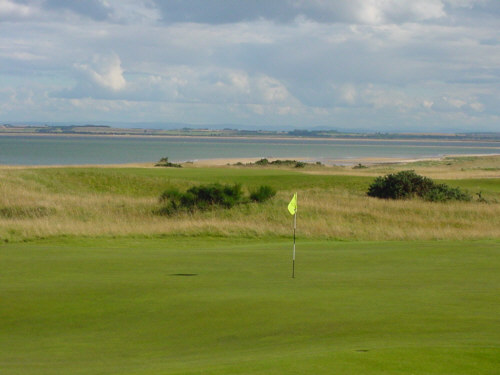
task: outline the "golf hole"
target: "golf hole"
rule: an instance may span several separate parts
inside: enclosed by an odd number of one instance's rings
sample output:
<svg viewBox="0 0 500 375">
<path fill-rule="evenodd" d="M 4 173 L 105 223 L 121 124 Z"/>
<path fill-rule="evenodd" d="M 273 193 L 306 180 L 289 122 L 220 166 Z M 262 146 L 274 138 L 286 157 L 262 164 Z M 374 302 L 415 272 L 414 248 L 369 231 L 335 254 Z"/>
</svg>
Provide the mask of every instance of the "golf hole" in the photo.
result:
<svg viewBox="0 0 500 375">
<path fill-rule="evenodd" d="M 196 276 L 199 274 L 189 273 L 175 273 L 177 274 L 172 274 L 169 276 L 187 276 L 185 277 L 192 276 Z"/>
</svg>

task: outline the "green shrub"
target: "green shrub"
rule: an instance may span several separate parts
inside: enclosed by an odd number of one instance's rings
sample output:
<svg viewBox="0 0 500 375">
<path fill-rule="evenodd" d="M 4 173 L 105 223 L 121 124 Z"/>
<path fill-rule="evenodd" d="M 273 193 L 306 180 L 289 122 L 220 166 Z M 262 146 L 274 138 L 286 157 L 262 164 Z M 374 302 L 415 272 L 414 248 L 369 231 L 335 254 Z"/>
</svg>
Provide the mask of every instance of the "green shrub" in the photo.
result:
<svg viewBox="0 0 500 375">
<path fill-rule="evenodd" d="M 267 185 L 261 185 L 257 190 L 253 191 L 250 195 L 250 200 L 256 202 L 264 202 L 270 199 L 276 195 L 276 191 L 271 187 Z"/>
<path fill-rule="evenodd" d="M 431 179 L 417 175 L 414 171 L 402 171 L 395 174 L 390 174 L 383 177 L 377 177 L 370 186 L 367 195 L 374 197 L 390 199 L 405 199 L 428 192 L 433 183 Z"/>
<path fill-rule="evenodd" d="M 389 199 L 407 199 L 415 197 L 420 197 L 429 201 L 440 202 L 452 200 L 469 201 L 473 198 L 467 193 L 462 191 L 458 188 L 452 188 L 444 184 L 436 184 L 432 179 L 418 175 L 413 171 L 409 170 L 387 175 L 383 177 L 377 177 L 370 186 L 367 195 L 373 197 Z"/>
<path fill-rule="evenodd" d="M 269 164 L 269 162 L 267 158 L 262 158 L 264 159 L 261 159 L 255 162 L 255 166 L 256 165 L 264 166 Z"/>
<path fill-rule="evenodd" d="M 270 165 L 275 166 L 286 166 L 290 167 L 301 168 L 306 167 L 307 163 L 299 161 L 286 159 L 288 160 L 282 160 L 278 159 L 270 162 L 268 159 L 264 158 L 252 163 L 255 165 L 262 166 L 266 166 Z M 321 161 L 316 163 L 317 164 L 321 165 Z"/>
<path fill-rule="evenodd" d="M 436 202 L 440 202 L 452 200 L 463 201 L 471 201 L 472 197 L 468 193 L 464 192 L 458 188 L 452 188 L 447 185 L 443 184 L 437 184 L 422 197 L 426 200 Z"/>
<path fill-rule="evenodd" d="M 171 200 L 179 201 L 182 194 L 178 189 L 174 188 L 171 188 L 165 191 L 161 194 L 159 199 L 161 203 Z"/>
<path fill-rule="evenodd" d="M 358 163 L 358 165 L 353 166 L 352 169 L 364 169 L 368 168 L 368 167 L 360 163 Z"/>
<path fill-rule="evenodd" d="M 239 204 L 246 203 L 250 201 L 259 202 L 263 202 L 273 197 L 276 193 L 270 186 L 262 186 L 251 194 L 249 198 L 244 196 L 241 185 L 240 184 L 228 185 L 223 185 L 216 183 L 213 184 L 194 186 L 190 188 L 185 192 L 181 192 L 174 188 L 169 189 L 162 193 L 159 199 L 163 206 L 155 212 L 162 215 L 170 215 L 180 211 L 193 212 L 197 210 L 204 210 L 221 207 L 227 209 L 231 208 Z"/>
<path fill-rule="evenodd" d="M 168 157 L 163 157 L 154 165 L 157 167 L 167 167 L 182 168 L 182 166 L 180 164 L 172 163 L 168 161 Z"/>
<path fill-rule="evenodd" d="M 187 190 L 183 202 L 181 198 L 181 201 L 185 207 L 194 207 L 204 209 L 213 206 L 221 206 L 227 208 L 231 208 L 236 204 L 241 203 L 243 196 L 240 184 L 229 185 L 214 184 L 206 185 L 195 186 Z"/>
<path fill-rule="evenodd" d="M 162 193 L 159 199 L 160 203 L 165 204 L 156 212 L 162 215 L 169 215 L 174 213 L 181 208 L 181 201 L 183 194 L 178 189 L 174 188 L 170 188 Z"/>
</svg>

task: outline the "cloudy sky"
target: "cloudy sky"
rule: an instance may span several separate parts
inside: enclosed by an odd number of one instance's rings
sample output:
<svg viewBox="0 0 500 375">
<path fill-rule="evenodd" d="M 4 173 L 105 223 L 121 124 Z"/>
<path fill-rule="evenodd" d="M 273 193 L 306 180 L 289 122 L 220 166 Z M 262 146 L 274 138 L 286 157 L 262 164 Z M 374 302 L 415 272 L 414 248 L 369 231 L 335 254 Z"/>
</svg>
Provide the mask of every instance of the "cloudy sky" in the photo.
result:
<svg viewBox="0 0 500 375">
<path fill-rule="evenodd" d="M 0 0 L 0 123 L 25 121 L 91 123 L 142 123 L 233 124 L 264 129 L 329 127 L 333 128 L 414 131 L 500 131 L 500 0 L 106 0 Z"/>
</svg>

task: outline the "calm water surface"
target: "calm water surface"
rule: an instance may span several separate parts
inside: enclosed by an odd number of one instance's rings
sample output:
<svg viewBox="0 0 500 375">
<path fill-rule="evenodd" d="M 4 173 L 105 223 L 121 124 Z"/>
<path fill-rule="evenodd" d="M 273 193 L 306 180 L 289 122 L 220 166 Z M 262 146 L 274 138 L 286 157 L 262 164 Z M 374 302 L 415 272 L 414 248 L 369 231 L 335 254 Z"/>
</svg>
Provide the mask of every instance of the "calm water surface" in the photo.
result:
<svg viewBox="0 0 500 375">
<path fill-rule="evenodd" d="M 264 139 L 170 138 L 114 137 L 70 136 L 0 136 L 0 164 L 7 165 L 109 164 L 158 161 L 161 157 L 168 157 L 172 161 L 183 161 L 218 158 L 259 157 L 299 158 L 310 158 L 327 162 L 332 159 L 342 159 L 347 163 L 352 159 L 366 157 L 418 158 L 460 154 L 500 154 L 500 142 L 464 142 L 442 141 L 437 142 L 415 141 L 326 140 L 275 139 L 271 140 Z"/>
</svg>

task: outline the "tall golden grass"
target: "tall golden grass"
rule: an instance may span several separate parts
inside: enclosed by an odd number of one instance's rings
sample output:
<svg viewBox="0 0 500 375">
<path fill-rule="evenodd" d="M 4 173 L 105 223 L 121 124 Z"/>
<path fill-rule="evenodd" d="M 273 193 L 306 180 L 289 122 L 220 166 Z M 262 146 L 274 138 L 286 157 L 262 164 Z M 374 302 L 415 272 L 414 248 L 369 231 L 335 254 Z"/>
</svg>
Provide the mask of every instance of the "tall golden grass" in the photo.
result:
<svg viewBox="0 0 500 375">
<path fill-rule="evenodd" d="M 282 191 L 270 202 L 261 205 L 253 204 L 244 205 L 228 210 L 218 210 L 188 214 L 181 214 L 169 217 L 155 215 L 154 210 L 160 206 L 155 197 L 133 197 L 107 193 L 77 192 L 54 193 L 39 185 L 35 179 L 22 178 L 14 171 L 0 171 L 0 238 L 4 241 L 17 241 L 56 236 L 114 236 L 199 235 L 259 237 L 264 236 L 290 236 L 292 228 L 292 219 L 286 208 L 292 193 Z M 300 191 L 297 236 L 305 238 L 322 238 L 356 240 L 407 240 L 500 238 L 500 203 L 487 204 L 474 202 L 434 203 L 417 200 L 400 201 L 380 200 L 341 188 L 317 189 Z"/>
<path fill-rule="evenodd" d="M 323 169 L 314 169 L 306 172 L 313 174 L 334 174 L 362 176 L 376 176 L 411 169 L 417 173 L 429 177 L 439 179 L 460 179 L 483 178 L 500 178 L 500 155 L 493 155 L 489 156 L 451 156 L 438 159 L 432 159 L 410 162 L 389 162 L 372 164 L 368 163 L 361 169 L 351 166 L 340 166 Z"/>
</svg>

